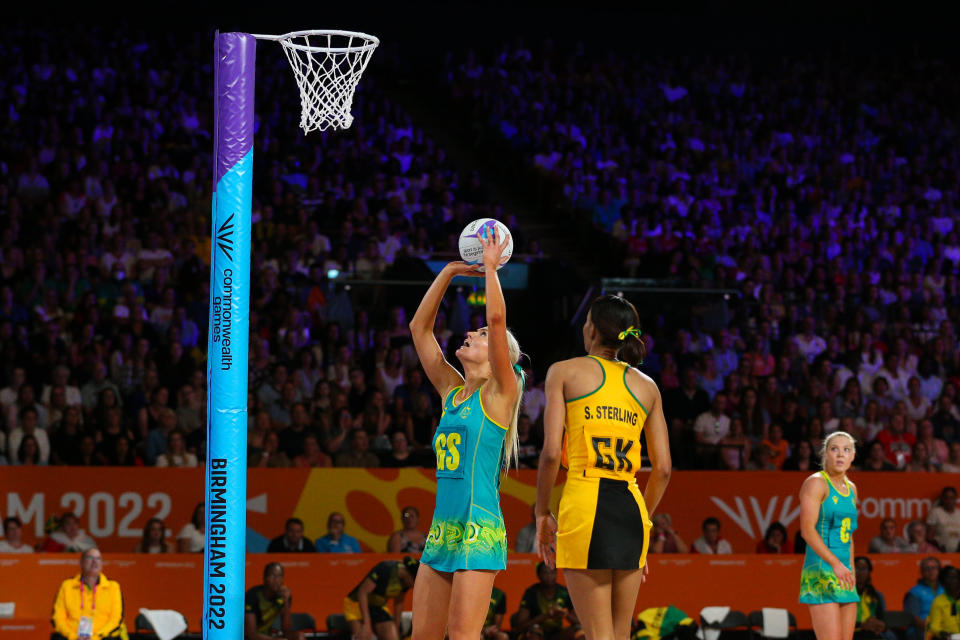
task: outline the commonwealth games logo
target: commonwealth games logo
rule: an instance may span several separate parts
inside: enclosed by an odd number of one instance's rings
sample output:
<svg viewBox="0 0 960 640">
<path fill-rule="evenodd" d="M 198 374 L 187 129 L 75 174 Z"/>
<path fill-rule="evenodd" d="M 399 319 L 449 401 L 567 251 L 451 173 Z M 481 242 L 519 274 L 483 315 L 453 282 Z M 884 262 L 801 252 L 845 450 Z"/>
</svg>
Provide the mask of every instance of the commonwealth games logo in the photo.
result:
<svg viewBox="0 0 960 640">
<path fill-rule="evenodd" d="M 232 236 L 234 232 L 234 226 L 232 223 L 235 214 L 231 214 L 218 229 L 217 236 L 217 245 L 223 252 L 227 259 L 233 262 L 232 252 L 234 248 Z"/>
</svg>

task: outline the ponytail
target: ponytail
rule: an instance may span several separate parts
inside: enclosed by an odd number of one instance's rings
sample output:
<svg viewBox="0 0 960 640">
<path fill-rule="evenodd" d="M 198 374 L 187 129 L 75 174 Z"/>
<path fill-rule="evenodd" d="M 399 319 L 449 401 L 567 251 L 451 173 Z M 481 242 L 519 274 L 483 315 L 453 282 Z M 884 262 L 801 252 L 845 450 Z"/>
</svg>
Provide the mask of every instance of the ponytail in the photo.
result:
<svg viewBox="0 0 960 640">
<path fill-rule="evenodd" d="M 605 346 L 616 349 L 618 358 L 633 366 L 641 365 L 646 354 L 646 346 L 641 337 L 639 317 L 633 304 L 621 297 L 607 294 L 598 297 L 592 302 L 589 313 L 593 324 L 598 333 L 600 342 Z"/>
<path fill-rule="evenodd" d="M 619 334 L 619 338 L 621 341 L 617 357 L 621 360 L 634 367 L 642 364 L 646 353 L 646 348 L 641 336 L 641 331 L 631 326 Z"/>
</svg>

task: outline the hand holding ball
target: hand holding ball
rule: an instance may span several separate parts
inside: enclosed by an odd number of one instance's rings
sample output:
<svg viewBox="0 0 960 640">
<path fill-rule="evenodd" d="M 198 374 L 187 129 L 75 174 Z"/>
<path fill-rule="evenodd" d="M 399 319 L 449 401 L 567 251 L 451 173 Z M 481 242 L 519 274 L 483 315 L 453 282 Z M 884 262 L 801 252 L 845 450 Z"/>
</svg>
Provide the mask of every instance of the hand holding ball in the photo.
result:
<svg viewBox="0 0 960 640">
<path fill-rule="evenodd" d="M 478 264 L 478 271 L 484 271 L 484 252 L 496 252 L 497 246 L 492 244 L 495 240 L 499 245 L 500 254 L 497 269 L 501 268 L 511 258 L 513 250 L 513 240 L 508 228 L 501 222 L 488 218 L 482 218 L 471 222 L 464 228 L 459 239 L 459 249 L 461 257 L 466 264 Z"/>
</svg>

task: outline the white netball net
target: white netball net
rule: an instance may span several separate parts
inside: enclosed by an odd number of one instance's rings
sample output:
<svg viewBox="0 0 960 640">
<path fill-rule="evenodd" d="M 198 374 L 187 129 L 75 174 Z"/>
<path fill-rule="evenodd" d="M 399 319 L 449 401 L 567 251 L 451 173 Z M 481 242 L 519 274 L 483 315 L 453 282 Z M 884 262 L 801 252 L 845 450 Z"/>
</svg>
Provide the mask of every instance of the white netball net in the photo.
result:
<svg viewBox="0 0 960 640">
<path fill-rule="evenodd" d="M 355 89 L 379 41 L 376 37 L 358 32 L 323 30 L 294 32 L 280 36 L 264 36 L 279 41 L 294 72 L 301 96 L 301 128 L 305 134 L 315 130 L 344 129 L 351 127 L 353 117 L 350 112 Z"/>
</svg>

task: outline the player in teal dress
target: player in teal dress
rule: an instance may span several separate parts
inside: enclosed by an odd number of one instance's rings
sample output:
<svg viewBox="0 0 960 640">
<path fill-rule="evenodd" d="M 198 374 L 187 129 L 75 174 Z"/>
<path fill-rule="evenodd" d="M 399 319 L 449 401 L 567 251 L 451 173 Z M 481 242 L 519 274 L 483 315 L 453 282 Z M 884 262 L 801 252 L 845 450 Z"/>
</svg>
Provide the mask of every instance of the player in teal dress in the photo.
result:
<svg viewBox="0 0 960 640">
<path fill-rule="evenodd" d="M 854 634 L 859 597 L 856 590 L 852 564 L 854 556 L 853 533 L 857 528 L 857 489 L 845 476 L 855 456 L 854 438 L 845 432 L 839 431 L 831 434 L 824 441 L 821 453 L 823 470 L 805 479 L 800 492 L 801 512 L 801 532 L 807 544 L 807 548 L 801 576 L 800 602 L 809 605 L 813 628 L 818 640 L 851 640 Z"/>
<path fill-rule="evenodd" d="M 482 273 L 478 266 L 453 261 L 444 268 L 429 288 L 410 324 L 412 338 L 426 374 L 444 401 L 443 414 L 432 443 L 436 456 L 437 493 L 435 510 L 414 589 L 412 640 L 442 640 L 446 632 L 452 638 L 480 638 L 496 573 L 506 567 L 506 533 L 500 508 L 499 485 L 503 464 L 517 457 L 517 416 L 523 385 L 519 346 L 506 327 L 506 308 L 496 269 L 506 244 L 506 238 L 497 238 L 495 227 L 480 239 L 484 247 Z M 464 368 L 464 377 L 446 361 L 433 332 L 436 315 L 444 294 L 454 275 L 486 277 L 486 327 L 469 332 L 456 354 Z"/>
</svg>

